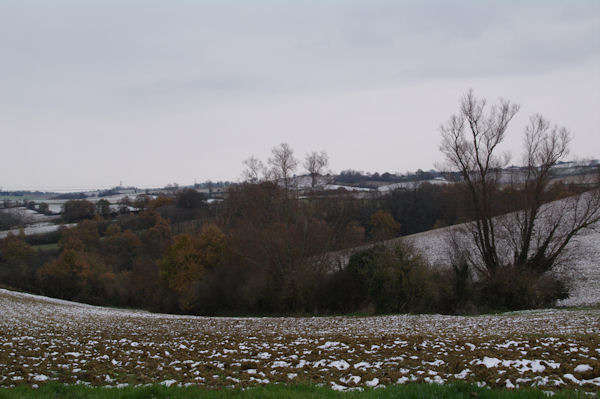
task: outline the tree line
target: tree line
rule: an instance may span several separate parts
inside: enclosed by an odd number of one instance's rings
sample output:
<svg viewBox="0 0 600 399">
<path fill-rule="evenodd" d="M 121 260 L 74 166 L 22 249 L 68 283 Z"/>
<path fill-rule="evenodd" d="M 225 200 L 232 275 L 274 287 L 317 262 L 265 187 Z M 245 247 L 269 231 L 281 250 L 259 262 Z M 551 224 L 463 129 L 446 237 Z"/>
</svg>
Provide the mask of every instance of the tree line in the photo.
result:
<svg viewBox="0 0 600 399">
<path fill-rule="evenodd" d="M 301 196 L 291 188 L 291 176 L 298 163 L 287 143 L 275 147 L 266 165 L 252 156 L 244 162 L 246 181 L 229 187 L 224 201 L 208 204 L 206 196 L 192 189 L 178 190 L 172 196 L 140 197 L 135 205 L 140 214 L 106 214 L 100 201 L 95 205 L 83 200 L 70 201 L 65 217 L 79 222 L 76 227 L 43 236 L 11 235 L 0 241 L 0 284 L 52 296 L 103 305 L 135 307 L 164 312 L 216 315 L 314 314 L 416 312 L 460 313 L 548 306 L 569 294 L 565 282 L 551 273 L 560 263 L 570 240 L 600 219 L 600 202 L 597 187 L 553 180 L 553 166 L 565 157 L 569 138 L 565 129 L 553 127 L 542 118 L 535 115 L 525 133 L 525 165 L 509 184 L 500 184 L 499 172 L 508 159 L 497 157 L 497 149 L 517 108 L 506 102 L 488 110 L 470 91 L 461 102 L 460 112 L 441 128 L 442 150 L 453 173 L 462 177 L 454 184 L 440 186 L 428 184 L 394 190 L 388 195 L 363 199 L 346 192 L 323 195 L 316 190 Z M 408 245 L 380 246 L 386 239 L 462 223 L 453 238 L 449 265 L 432 265 Z M 315 152 L 307 155 L 304 167 L 313 168 L 311 187 L 327 168 L 327 157 Z M 351 256 L 347 267 L 340 268 L 328 255 L 333 251 L 365 245 L 372 246 Z M 564 206 L 557 215 L 547 206 Z M 552 200 L 565 199 L 560 205 L 548 205 Z"/>
</svg>

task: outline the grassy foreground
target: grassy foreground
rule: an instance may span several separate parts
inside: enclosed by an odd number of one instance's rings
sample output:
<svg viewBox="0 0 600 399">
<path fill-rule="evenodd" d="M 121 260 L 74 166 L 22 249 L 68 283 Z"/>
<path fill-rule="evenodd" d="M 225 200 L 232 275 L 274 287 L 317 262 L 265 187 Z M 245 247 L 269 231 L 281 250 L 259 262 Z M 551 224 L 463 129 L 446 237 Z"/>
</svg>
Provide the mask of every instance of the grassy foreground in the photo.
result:
<svg viewBox="0 0 600 399">
<path fill-rule="evenodd" d="M 361 399 L 374 398 L 483 398 L 550 398 L 549 394 L 537 389 L 499 390 L 482 388 L 464 383 L 459 383 L 447 385 L 429 384 L 418 384 L 396 385 L 378 389 L 368 389 L 363 391 L 337 392 L 325 387 L 310 385 L 271 385 L 251 388 L 246 390 L 233 389 L 209 390 L 197 387 L 168 387 L 157 385 L 142 387 L 108 388 L 102 387 L 92 387 L 81 385 L 65 385 L 57 383 L 51 383 L 35 389 L 27 386 L 0 389 L 0 399 L 25 398 L 140 398 L 205 398 L 209 399 L 236 398 L 248 399 L 253 398 L 287 398 L 291 399 L 300 398 L 357 398 Z M 552 398 L 588 398 L 593 396 L 580 392 L 565 390 L 553 393 Z M 598 393 L 592 397 L 600 397 Z"/>
</svg>

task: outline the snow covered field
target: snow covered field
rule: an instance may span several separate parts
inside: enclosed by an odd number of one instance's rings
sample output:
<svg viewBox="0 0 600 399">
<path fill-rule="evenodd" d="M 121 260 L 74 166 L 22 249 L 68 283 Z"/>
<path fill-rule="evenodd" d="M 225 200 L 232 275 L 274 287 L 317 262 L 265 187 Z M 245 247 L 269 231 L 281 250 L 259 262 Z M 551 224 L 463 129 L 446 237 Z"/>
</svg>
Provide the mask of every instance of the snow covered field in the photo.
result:
<svg viewBox="0 0 600 399">
<path fill-rule="evenodd" d="M 457 380 L 464 380 L 497 387 L 538 386 L 544 388 L 571 387 L 595 392 L 600 385 L 600 310 L 549 310 L 474 317 L 427 315 L 417 316 L 290 318 L 211 318 L 165 315 L 98 307 L 0 290 L 0 387 L 20 384 L 39 384 L 50 380 L 108 385 L 156 383 L 170 384 L 198 384 L 211 387 L 226 386 L 238 387 L 276 382 L 303 382 L 323 383 L 339 390 L 419 381 L 440 383 Z"/>
<path fill-rule="evenodd" d="M 69 228 L 76 226 L 77 225 L 73 223 L 60 225 L 61 224 L 43 223 L 37 223 L 35 224 L 31 224 L 23 229 L 25 235 L 42 234 L 52 232 L 59 230 L 61 226 Z M 20 235 L 20 229 L 11 229 L 13 230 L 0 231 L 0 239 L 7 237 L 10 232 L 14 235 Z"/>
<path fill-rule="evenodd" d="M 59 216 L 53 215 L 45 215 L 33 210 L 23 207 L 12 208 L 0 209 L 0 212 L 9 213 L 19 217 L 27 223 L 35 223 L 50 222 L 60 218 Z"/>
</svg>

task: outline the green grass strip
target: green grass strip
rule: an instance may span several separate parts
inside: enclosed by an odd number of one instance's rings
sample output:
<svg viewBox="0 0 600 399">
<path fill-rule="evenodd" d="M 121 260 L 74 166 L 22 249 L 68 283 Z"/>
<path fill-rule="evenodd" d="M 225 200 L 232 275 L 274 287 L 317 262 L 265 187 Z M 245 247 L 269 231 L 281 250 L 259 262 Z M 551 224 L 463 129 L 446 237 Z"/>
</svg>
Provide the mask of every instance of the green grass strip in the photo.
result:
<svg viewBox="0 0 600 399">
<path fill-rule="evenodd" d="M 35 399 L 42 398 L 84 398 L 88 399 L 101 398 L 145 398 L 167 398 L 171 399 L 182 398 L 195 398 L 218 399 L 230 398 L 251 399 L 291 399 L 306 398 L 367 399 L 436 398 L 468 399 L 479 398 L 511 398 L 534 399 L 563 398 L 581 398 L 600 397 L 598 393 L 592 396 L 588 393 L 566 390 L 556 392 L 551 396 L 540 390 L 531 388 L 512 390 L 502 390 L 482 388 L 470 384 L 460 383 L 446 385 L 428 384 L 418 384 L 396 385 L 378 389 L 367 389 L 363 391 L 340 392 L 334 391 L 328 388 L 311 385 L 270 385 L 240 390 L 227 389 L 211 390 L 199 387 L 180 387 L 174 386 L 168 387 L 157 385 L 142 387 L 109 388 L 103 387 L 92 387 L 81 385 L 64 385 L 57 383 L 51 383 L 35 389 L 27 386 L 0 389 L 0 399 L 27 398 Z"/>
</svg>

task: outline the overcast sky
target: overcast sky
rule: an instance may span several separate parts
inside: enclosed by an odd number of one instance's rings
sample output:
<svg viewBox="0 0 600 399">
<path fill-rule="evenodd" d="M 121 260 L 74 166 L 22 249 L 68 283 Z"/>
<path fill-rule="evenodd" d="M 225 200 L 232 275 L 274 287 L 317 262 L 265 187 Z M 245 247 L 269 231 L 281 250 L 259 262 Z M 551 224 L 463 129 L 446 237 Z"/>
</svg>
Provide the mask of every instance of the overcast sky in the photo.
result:
<svg viewBox="0 0 600 399">
<path fill-rule="evenodd" d="M 493 103 L 502 97 L 521 104 L 521 111 L 510 127 L 505 147 L 518 163 L 523 128 L 530 114 L 538 112 L 572 132 L 571 157 L 600 157 L 600 1 L 588 1 L 234 1 L 50 1 L 0 0 L 0 186 L 4 189 L 78 189 L 119 185 L 163 186 L 174 181 L 182 185 L 208 180 L 238 180 L 243 169 L 242 161 L 252 155 L 266 160 L 273 146 L 287 141 L 300 159 L 310 150 L 327 150 L 334 173 L 348 168 L 374 172 L 401 172 L 432 169 L 441 161 L 439 126 L 457 111 L 460 96 L 470 88 Z"/>
</svg>

